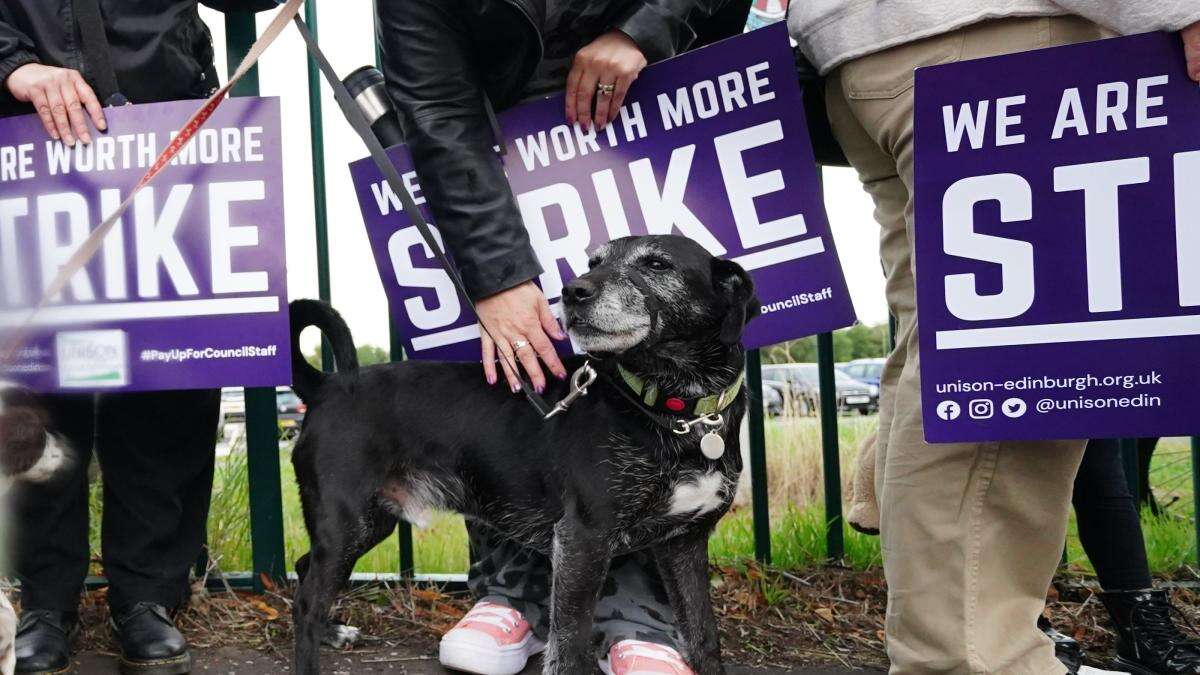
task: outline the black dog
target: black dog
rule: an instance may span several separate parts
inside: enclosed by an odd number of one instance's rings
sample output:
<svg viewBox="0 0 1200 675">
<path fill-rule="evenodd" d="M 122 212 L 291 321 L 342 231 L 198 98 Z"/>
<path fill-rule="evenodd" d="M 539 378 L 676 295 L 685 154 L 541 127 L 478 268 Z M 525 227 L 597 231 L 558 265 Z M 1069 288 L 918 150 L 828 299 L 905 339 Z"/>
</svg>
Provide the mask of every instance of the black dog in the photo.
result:
<svg viewBox="0 0 1200 675">
<path fill-rule="evenodd" d="M 54 431 L 50 417 L 37 394 L 21 386 L 6 382 L 0 381 L 0 494 L 4 494 L 13 481 L 42 482 L 48 481 L 73 458 L 64 439 Z"/>
<path fill-rule="evenodd" d="M 398 517 L 420 524 L 430 509 L 449 509 L 490 525 L 512 539 L 552 557 L 551 633 L 544 672 L 577 675 L 597 668 L 590 644 L 594 605 L 611 557 L 648 547 L 654 552 L 683 636 L 685 656 L 700 675 L 722 672 L 717 629 L 708 594 L 707 542 L 712 529 L 731 504 L 741 466 L 737 432 L 747 401 L 741 381 L 744 354 L 739 340 L 746 322 L 760 311 L 749 275 L 738 264 L 714 258 L 695 242 L 678 236 L 628 237 L 605 245 L 591 257 L 591 270 L 564 287 L 566 328 L 601 375 L 588 396 L 577 399 L 569 410 L 545 422 L 524 399 L 481 383 L 479 365 L 408 362 L 358 369 L 349 329 L 329 306 L 301 300 L 291 305 L 295 389 L 310 407 L 293 458 L 312 550 L 296 564 L 302 578 L 295 601 L 297 675 L 319 672 L 318 651 L 333 600 L 359 557 L 392 532 Z M 299 334 L 307 326 L 318 326 L 331 341 L 340 373 L 325 376 L 300 357 Z M 569 394 L 569 383 L 553 383 L 545 395 L 553 402 Z M 568 370 L 583 367 L 584 358 L 568 361 Z"/>
<path fill-rule="evenodd" d="M 39 397 L 30 390 L 12 383 L 0 381 L 0 497 L 4 496 L 16 481 L 33 482 L 45 482 L 54 478 L 58 471 L 74 460 L 65 442 L 53 429 L 53 424 Z M 0 590 L 0 673 L 13 673 L 15 666 L 15 644 L 17 617 L 4 592 Z"/>
</svg>

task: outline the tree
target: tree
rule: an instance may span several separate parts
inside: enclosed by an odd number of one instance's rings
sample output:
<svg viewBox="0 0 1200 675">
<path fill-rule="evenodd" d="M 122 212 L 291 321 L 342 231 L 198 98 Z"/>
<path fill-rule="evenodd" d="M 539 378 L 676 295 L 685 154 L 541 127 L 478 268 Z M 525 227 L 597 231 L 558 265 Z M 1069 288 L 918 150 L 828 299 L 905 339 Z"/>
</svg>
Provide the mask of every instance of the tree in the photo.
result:
<svg viewBox="0 0 1200 675">
<path fill-rule="evenodd" d="M 383 348 L 375 345 L 365 344 L 357 347 L 356 352 L 358 360 L 360 366 L 366 366 L 390 362 L 390 357 L 389 352 Z M 308 353 L 304 355 L 307 362 L 315 368 L 321 369 L 321 346 L 318 344 Z"/>
<path fill-rule="evenodd" d="M 864 358 L 876 358 L 885 357 L 888 352 L 888 329 L 886 324 L 874 325 L 857 324 L 851 327 L 833 332 L 835 360 L 841 362 Z M 790 341 L 764 348 L 762 352 L 763 362 L 768 364 L 787 363 L 809 363 L 817 361 L 817 343 L 815 335 L 804 338 Z"/>
</svg>

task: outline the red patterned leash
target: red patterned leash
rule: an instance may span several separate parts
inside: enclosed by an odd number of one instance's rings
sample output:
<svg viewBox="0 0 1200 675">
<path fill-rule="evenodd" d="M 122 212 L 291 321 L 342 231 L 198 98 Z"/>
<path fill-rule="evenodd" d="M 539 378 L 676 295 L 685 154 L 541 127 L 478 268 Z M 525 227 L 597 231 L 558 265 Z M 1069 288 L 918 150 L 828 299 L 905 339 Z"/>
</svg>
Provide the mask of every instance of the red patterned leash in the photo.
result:
<svg viewBox="0 0 1200 675">
<path fill-rule="evenodd" d="M 188 120 L 118 207 L 89 235 L 61 268 L 56 276 L 46 288 L 39 302 L 16 328 L 0 355 L 0 364 L 8 365 L 24 340 L 25 334 L 38 313 L 56 296 L 63 291 L 72 278 L 98 253 L 105 237 L 132 204 L 136 195 L 155 178 L 198 132 L 224 100 L 227 93 L 254 66 L 261 56 L 298 13 L 303 0 L 288 0 L 273 19 L 261 36 L 251 47 L 244 58 L 224 86 L 218 89 Z"/>
</svg>

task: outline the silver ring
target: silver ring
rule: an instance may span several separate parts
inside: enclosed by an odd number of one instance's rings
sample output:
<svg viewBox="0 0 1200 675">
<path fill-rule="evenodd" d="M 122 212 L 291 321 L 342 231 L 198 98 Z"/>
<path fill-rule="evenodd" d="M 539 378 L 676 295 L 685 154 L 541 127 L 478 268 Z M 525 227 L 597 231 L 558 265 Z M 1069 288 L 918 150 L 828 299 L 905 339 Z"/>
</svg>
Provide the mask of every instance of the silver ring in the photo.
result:
<svg viewBox="0 0 1200 675">
<path fill-rule="evenodd" d="M 615 84 L 597 84 L 597 92 L 601 95 L 607 96 L 612 95 L 615 91 Z"/>
<path fill-rule="evenodd" d="M 512 344 L 514 351 L 516 351 L 528 346 L 530 343 L 526 340 L 521 339 L 513 342 Z"/>
</svg>

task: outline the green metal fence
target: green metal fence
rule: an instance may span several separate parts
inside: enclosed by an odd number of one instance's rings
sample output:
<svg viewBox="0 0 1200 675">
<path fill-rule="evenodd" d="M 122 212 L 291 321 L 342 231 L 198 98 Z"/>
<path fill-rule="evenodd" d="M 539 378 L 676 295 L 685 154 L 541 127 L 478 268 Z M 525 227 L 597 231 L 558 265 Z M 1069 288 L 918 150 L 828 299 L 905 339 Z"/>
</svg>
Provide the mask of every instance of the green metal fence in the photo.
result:
<svg viewBox="0 0 1200 675">
<path fill-rule="evenodd" d="M 232 582 L 262 590 L 264 579 L 284 579 L 286 566 L 275 396 L 273 389 L 250 389 L 246 391 L 246 427 L 253 569 L 250 574 L 231 575 Z M 833 336 L 829 333 L 818 336 L 818 360 L 827 555 L 832 559 L 842 558 L 844 550 L 840 458 Z M 748 416 L 749 436 L 749 465 L 755 558 L 765 563 L 771 562 L 771 533 L 768 504 L 765 423 L 762 401 L 761 353 L 755 349 L 747 355 L 747 379 L 751 400 Z M 308 85 L 314 202 L 314 235 L 317 252 L 319 298 L 328 301 L 331 297 L 324 160 L 323 123 L 319 75 L 311 56 L 308 60 Z M 231 71 L 238 64 L 256 37 L 254 16 L 245 12 L 226 15 L 226 47 Z M 400 564 L 396 574 L 407 579 L 415 576 L 412 530 L 408 523 L 401 522 L 398 534 Z M 1200 437 L 1190 443 L 1197 526 L 1196 537 L 1200 551 Z M 258 72 L 252 71 L 237 86 L 232 95 L 258 95 Z M 317 0 L 306 1 L 305 19 L 314 36 L 318 35 Z M 394 361 L 404 359 L 401 337 L 392 321 L 391 356 Z M 1127 460 L 1136 463 L 1136 443 L 1124 444 Z M 333 367 L 328 345 L 323 344 L 322 355 L 326 369 Z M 1136 478 L 1136 471 L 1130 471 L 1131 480 Z"/>
</svg>

